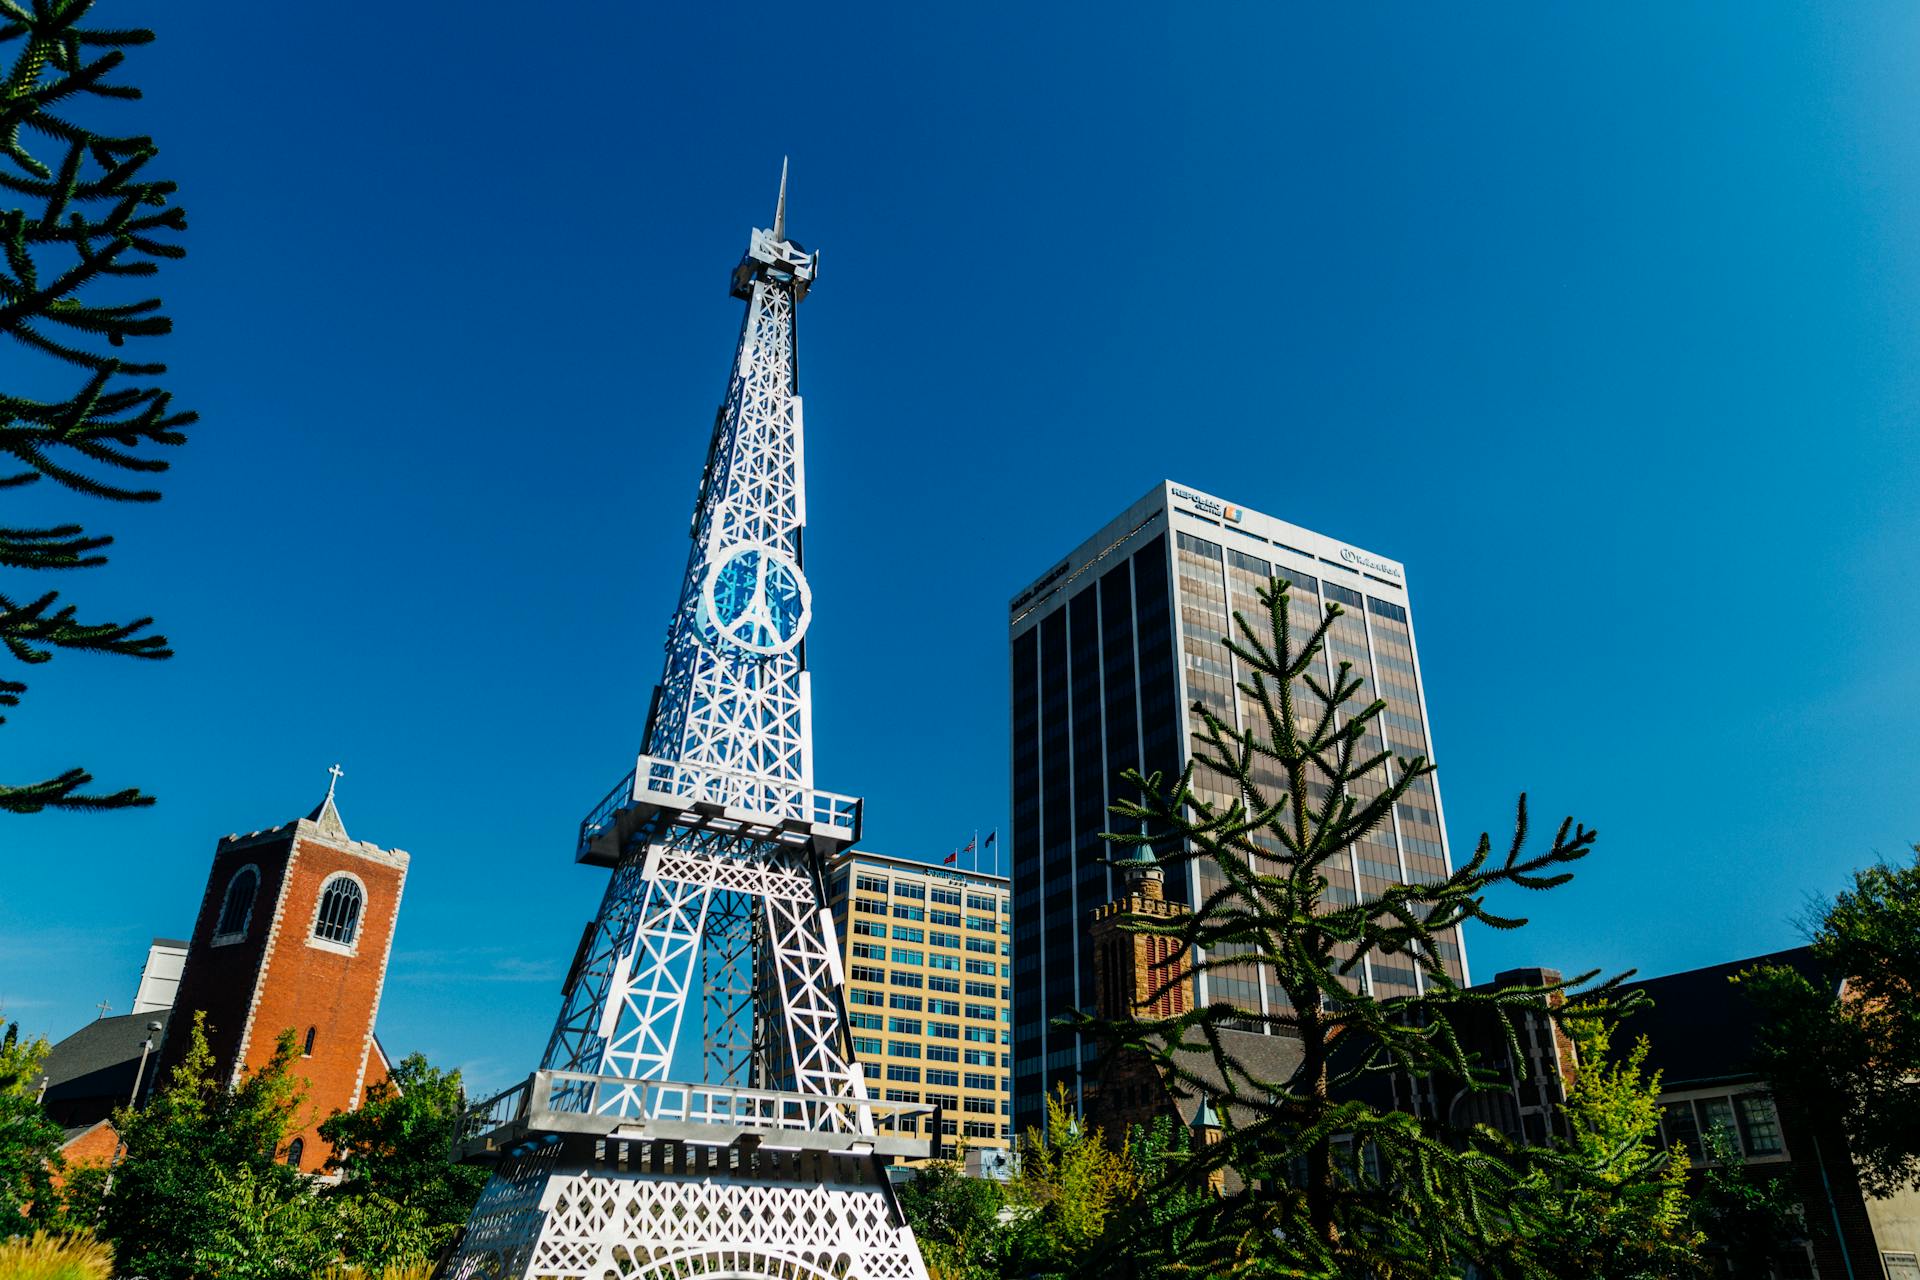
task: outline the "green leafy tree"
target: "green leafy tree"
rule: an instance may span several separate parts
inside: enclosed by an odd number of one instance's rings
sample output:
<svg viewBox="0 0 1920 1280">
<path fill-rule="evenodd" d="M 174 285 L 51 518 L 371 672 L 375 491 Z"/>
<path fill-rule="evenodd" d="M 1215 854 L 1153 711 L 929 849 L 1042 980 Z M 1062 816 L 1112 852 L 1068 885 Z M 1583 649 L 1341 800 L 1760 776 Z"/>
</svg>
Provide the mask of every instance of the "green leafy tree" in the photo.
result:
<svg viewBox="0 0 1920 1280">
<path fill-rule="evenodd" d="M 121 1273 L 159 1280 L 183 1280 L 213 1274 L 250 1280 L 289 1280 L 310 1275 L 316 1258 L 333 1255 L 333 1233 L 307 1178 L 281 1161 L 289 1133 L 296 1128 L 304 1103 L 303 1091 L 292 1071 L 300 1053 L 292 1031 L 280 1035 L 271 1059 L 230 1089 L 216 1077 L 202 1013 L 195 1013 L 184 1058 L 145 1107 L 115 1113 L 125 1149 L 104 1202 L 102 1233 L 113 1243 Z"/>
<path fill-rule="evenodd" d="M 112 1167 L 107 1159 L 67 1162 L 61 1172 L 62 1180 L 55 1216 L 50 1222 L 51 1229 L 68 1235 L 91 1236 L 96 1233 L 102 1218 L 105 1196 L 110 1183 Z"/>
<path fill-rule="evenodd" d="M 337 1259 L 337 1223 L 326 1202 L 311 1193 L 297 1173 L 289 1178 L 284 1167 L 243 1164 L 231 1167 L 211 1166 L 206 1186 L 205 1227 L 195 1234 L 184 1274 L 228 1280 L 307 1280 L 327 1269 Z"/>
<path fill-rule="evenodd" d="M 1134 1199 L 1140 1182 L 1128 1153 L 1109 1146 L 1100 1130 L 1086 1126 L 1075 1113 L 1063 1085 L 1048 1096 L 1046 1128 L 1029 1130 L 1023 1141 L 1019 1168 L 1008 1189 L 1008 1200 L 1015 1209 L 1007 1246 L 1012 1273 L 1024 1276 L 1074 1275 L 1094 1253 L 1118 1210 Z"/>
<path fill-rule="evenodd" d="M 484 1169 L 450 1163 L 449 1152 L 466 1102 L 458 1070 L 439 1071 L 417 1052 L 395 1066 L 389 1079 L 372 1085 L 360 1109 L 336 1113 L 321 1124 L 319 1132 L 336 1150 L 328 1165 L 341 1173 L 341 1181 L 329 1194 L 350 1226 L 343 1234 L 348 1262 L 364 1266 L 415 1265 L 431 1261 L 465 1224 L 487 1176 Z"/>
<path fill-rule="evenodd" d="M 55 1219 L 60 1199 L 53 1191 L 52 1176 L 61 1166 L 62 1129 L 50 1119 L 38 1100 L 38 1085 L 49 1044 L 43 1039 L 21 1041 L 17 1024 L 9 1024 L 0 1040 L 0 1240 Z"/>
<path fill-rule="evenodd" d="M 1121 847 L 1161 849 L 1164 862 L 1193 864 L 1214 888 L 1187 918 L 1134 921 L 1133 931 L 1174 938 L 1203 971 L 1262 967 L 1281 998 L 1268 1009 L 1222 997 L 1174 1017 L 1105 1023 L 1079 1014 L 1067 1021 L 1119 1050 L 1145 1051 L 1175 1086 L 1198 1093 L 1228 1091 L 1234 1120 L 1195 1159 L 1196 1171 L 1231 1167 L 1243 1188 L 1206 1209 L 1183 1267 L 1192 1275 L 1454 1277 L 1469 1260 L 1496 1274 L 1528 1275 L 1517 1217 L 1548 1154 L 1522 1151 L 1491 1130 L 1439 1123 L 1359 1101 L 1354 1086 L 1376 1071 L 1449 1076 L 1475 1089 L 1495 1086 L 1491 1071 L 1471 1058 L 1454 1032 L 1455 1017 L 1477 1009 L 1505 1028 L 1512 1058 L 1520 1059 L 1513 1023 L 1522 1015 L 1560 1017 L 1550 997 L 1590 980 L 1469 992 L 1446 968 L 1457 926 L 1473 921 L 1503 931 L 1525 924 L 1486 908 L 1491 890 L 1547 890 L 1566 882 L 1596 835 L 1567 819 L 1544 850 L 1529 853 L 1524 796 L 1510 846 L 1498 857 L 1486 835 L 1458 870 L 1416 884 L 1333 889 L 1356 850 L 1434 770 L 1425 759 L 1391 755 L 1380 726 L 1385 703 L 1360 697 L 1363 682 L 1343 660 L 1328 681 L 1321 652 L 1343 609 L 1335 603 L 1303 635 L 1294 628 L 1288 584 L 1275 580 L 1259 593 L 1267 617 L 1259 630 L 1236 615 L 1236 634 L 1222 639 L 1242 671 L 1247 727 L 1237 730 L 1206 700 L 1195 705 L 1203 724 L 1192 765 L 1177 779 L 1123 774 L 1140 798 L 1114 805 Z M 1230 1052 L 1222 1033 L 1247 1027 L 1295 1037 L 1303 1055 L 1293 1074 L 1269 1079 Z M 1422 972 L 1419 994 L 1384 994 L 1363 989 L 1359 978 L 1368 959 Z M 1572 1002 L 1595 1014 L 1614 1000 L 1611 981 Z M 1167 984 L 1188 980 L 1170 968 Z"/>
<path fill-rule="evenodd" d="M 172 326 L 157 297 L 116 302 L 129 280 L 153 277 L 161 261 L 184 256 L 172 236 L 186 227 L 183 211 L 170 203 L 176 186 L 147 172 L 157 150 L 151 138 L 104 131 L 83 117 L 86 106 L 138 98 L 140 90 L 114 80 L 129 48 L 152 40 L 150 31 L 110 29 L 89 24 L 93 0 L 0 0 L 0 57 L 8 68 L 0 92 L 0 186 L 16 203 L 0 210 L 0 332 L 43 359 L 39 368 L 8 364 L 10 387 L 0 391 L 0 491 L 48 481 L 84 497 L 138 503 L 158 500 L 146 479 L 169 465 L 159 451 L 180 444 L 195 414 L 175 410 L 158 380 L 167 366 L 121 356 L 126 340 L 166 334 Z M 152 660 L 172 656 L 167 640 L 151 631 L 151 617 L 122 622 L 86 619 L 56 591 L 0 579 L 0 648 L 22 665 L 43 664 L 58 650 L 106 653 Z M 71 523 L 0 526 L 0 569 L 15 574 L 73 571 L 103 565 L 112 538 Z M 89 794 L 90 773 L 78 766 L 39 781 L 0 786 L 0 811 L 26 813 L 48 808 L 112 808 L 152 803 L 135 789 Z M 0 675 L 0 707 L 17 706 L 26 684 Z"/>
<path fill-rule="evenodd" d="M 1782 1170 L 1761 1170 L 1745 1163 L 1730 1136 L 1715 1128 L 1702 1135 L 1708 1165 L 1692 1200 L 1692 1216 L 1705 1242 L 1704 1255 L 1713 1274 L 1735 1280 L 1772 1275 L 1775 1264 L 1789 1254 L 1800 1253 L 1809 1231 L 1802 1202 Z"/>
<path fill-rule="evenodd" d="M 1562 1108 L 1567 1134 L 1561 1141 L 1567 1159 L 1586 1176 L 1575 1179 L 1558 1178 L 1544 1168 L 1535 1171 L 1529 1197 L 1519 1207 L 1534 1229 L 1533 1257 L 1548 1274 L 1608 1280 L 1668 1280 L 1700 1273 L 1702 1236 L 1693 1224 L 1687 1190 L 1689 1163 L 1684 1151 L 1662 1152 L 1659 1141 L 1659 1073 L 1645 1069 L 1649 1043 L 1642 1037 L 1622 1059 L 1611 1054 L 1612 1025 L 1602 1018 L 1571 1019 L 1565 1024 L 1576 1046 L 1577 1074 Z"/>
<path fill-rule="evenodd" d="M 999 1217 L 1006 1198 L 999 1182 L 967 1176 L 958 1161 L 937 1160 L 921 1167 L 897 1192 L 902 1210 L 912 1228 L 933 1280 L 982 1280 L 999 1276 L 1006 1249 L 1006 1233 Z"/>
<path fill-rule="evenodd" d="M 1880 864 L 1863 869 L 1816 921 L 1811 948 L 1820 966 L 1835 981 L 1818 986 L 1795 968 L 1760 965 L 1737 976 L 1735 982 L 1765 1013 L 1758 1046 L 1758 1063 L 1782 1108 L 1820 1125 L 1836 1125 L 1844 1134 L 1865 1192 L 1879 1197 L 1920 1185 L 1920 860 L 1904 865 Z M 1836 988 L 1845 979 L 1844 997 Z"/>
</svg>

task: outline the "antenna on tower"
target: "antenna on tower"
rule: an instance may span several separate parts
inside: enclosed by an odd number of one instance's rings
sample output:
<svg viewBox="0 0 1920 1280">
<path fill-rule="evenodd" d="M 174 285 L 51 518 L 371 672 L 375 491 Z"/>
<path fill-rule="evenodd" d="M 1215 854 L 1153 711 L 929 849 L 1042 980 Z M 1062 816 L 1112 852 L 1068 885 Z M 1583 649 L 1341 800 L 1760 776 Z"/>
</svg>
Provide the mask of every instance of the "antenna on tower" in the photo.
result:
<svg viewBox="0 0 1920 1280">
<path fill-rule="evenodd" d="M 785 226 L 788 168 L 788 158 L 783 155 L 782 172 L 772 232 L 773 239 L 777 242 L 786 240 Z"/>
</svg>

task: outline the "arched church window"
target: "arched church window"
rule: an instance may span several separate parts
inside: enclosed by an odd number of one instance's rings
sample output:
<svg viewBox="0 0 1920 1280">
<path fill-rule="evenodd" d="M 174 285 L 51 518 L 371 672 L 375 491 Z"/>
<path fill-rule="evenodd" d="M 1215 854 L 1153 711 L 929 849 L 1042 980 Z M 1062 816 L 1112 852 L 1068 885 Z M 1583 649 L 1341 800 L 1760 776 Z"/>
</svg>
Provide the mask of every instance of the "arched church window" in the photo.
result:
<svg viewBox="0 0 1920 1280">
<path fill-rule="evenodd" d="M 322 892 L 313 936 L 318 939 L 346 946 L 352 945 L 356 939 L 364 901 L 363 891 L 356 880 L 344 874 L 327 881 Z"/>
<path fill-rule="evenodd" d="M 248 928 L 259 884 L 259 872 L 255 866 L 249 864 L 236 872 L 230 880 L 225 894 L 215 930 L 215 937 L 231 939 L 244 937 Z"/>
<path fill-rule="evenodd" d="M 300 1168 L 304 1150 L 304 1138 L 295 1138 L 287 1149 L 286 1164 L 296 1169 Z"/>
</svg>

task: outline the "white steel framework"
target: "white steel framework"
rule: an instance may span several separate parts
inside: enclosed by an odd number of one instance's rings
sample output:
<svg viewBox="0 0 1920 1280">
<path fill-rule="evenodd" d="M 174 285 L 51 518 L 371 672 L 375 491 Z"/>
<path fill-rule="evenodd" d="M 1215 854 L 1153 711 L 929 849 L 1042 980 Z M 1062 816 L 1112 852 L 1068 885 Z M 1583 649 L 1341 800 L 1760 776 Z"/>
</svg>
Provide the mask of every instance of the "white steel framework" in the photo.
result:
<svg viewBox="0 0 1920 1280">
<path fill-rule="evenodd" d="M 448 1274 L 556 1280 L 746 1276 L 924 1279 L 920 1256 L 884 1175 L 884 1159 L 940 1137 L 925 1106 L 874 1103 L 849 1050 L 839 952 L 825 898 L 825 859 L 858 839 L 859 801 L 813 788 L 805 644 L 812 599 L 802 568 L 805 489 L 793 318 L 814 277 L 815 258 L 785 237 L 785 167 L 773 228 L 754 231 L 731 290 L 747 304 L 725 401 L 717 415 L 691 526 L 692 547 L 638 764 L 582 824 L 577 858 L 612 869 L 608 890 L 577 951 L 541 1072 L 470 1111 L 462 1155 L 499 1161 Z M 690 1012 L 701 1023 L 698 1051 L 685 1037 Z"/>
</svg>

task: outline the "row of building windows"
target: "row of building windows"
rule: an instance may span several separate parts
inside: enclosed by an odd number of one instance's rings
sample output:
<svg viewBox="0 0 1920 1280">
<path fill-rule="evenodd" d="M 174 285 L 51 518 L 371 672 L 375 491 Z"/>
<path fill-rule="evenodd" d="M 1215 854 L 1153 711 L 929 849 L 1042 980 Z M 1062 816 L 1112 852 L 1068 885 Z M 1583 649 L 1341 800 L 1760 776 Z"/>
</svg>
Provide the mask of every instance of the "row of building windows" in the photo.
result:
<svg viewBox="0 0 1920 1280">
<path fill-rule="evenodd" d="M 936 909 L 928 909 L 901 903 L 888 904 L 879 899 L 854 898 L 854 908 L 856 912 L 958 929 L 964 927 L 979 932 L 991 934 L 1004 934 L 1010 932 L 1010 922 L 1002 922 L 992 918 L 976 916 L 962 917 L 961 913 Z M 866 922 L 855 921 L 856 931 Z M 956 941 L 939 945 L 960 945 Z M 903 926 L 895 926 L 896 936 Z"/>
<path fill-rule="evenodd" d="M 1749 1160 L 1783 1156 L 1785 1152 L 1778 1116 L 1772 1098 L 1764 1093 L 1749 1093 L 1692 1097 L 1663 1103 L 1661 1110 L 1662 1141 L 1668 1146 L 1682 1146 L 1695 1162 L 1714 1160 L 1715 1147 L 1738 1159 Z M 1718 1140 L 1710 1143 L 1706 1135 L 1715 1135 Z"/>
<path fill-rule="evenodd" d="M 1011 1065 L 1011 1054 L 997 1050 L 968 1047 L 963 1050 L 957 1045 L 928 1044 L 921 1047 L 925 1050 L 924 1055 L 892 1055 L 897 1056 L 921 1056 L 930 1061 L 961 1063 L 973 1067 L 1009 1069 Z M 884 1056 L 880 1038 L 855 1036 L 854 1040 L 856 1053 L 867 1053 L 877 1057 Z M 979 1036 L 968 1035 L 966 1040 L 978 1044 L 1008 1043 L 1008 1036 L 1004 1033 L 998 1036 L 983 1034 Z M 868 1029 L 878 1029 L 861 1022 Z M 871 1016 L 854 1014 L 854 1017 Z"/>
<path fill-rule="evenodd" d="M 924 1071 L 924 1080 L 928 1086 L 960 1088 L 963 1078 L 967 1089 L 987 1092 L 1004 1093 L 1008 1082 L 1005 1076 L 974 1071 L 961 1072 L 948 1068 L 926 1067 Z M 889 1082 L 919 1084 L 923 1077 L 923 1068 L 916 1066 L 890 1062 L 885 1068 L 885 1077 Z M 870 1064 L 865 1066 L 870 1072 L 877 1064 Z"/>
<path fill-rule="evenodd" d="M 948 906 L 964 906 L 971 910 L 999 914 L 1003 901 L 995 895 L 934 886 L 930 889 L 920 882 L 901 879 L 891 881 L 891 893 L 894 897 L 925 901 Z M 885 895 L 889 894 L 889 880 L 885 877 L 862 872 L 854 875 L 855 892 Z"/>
</svg>

